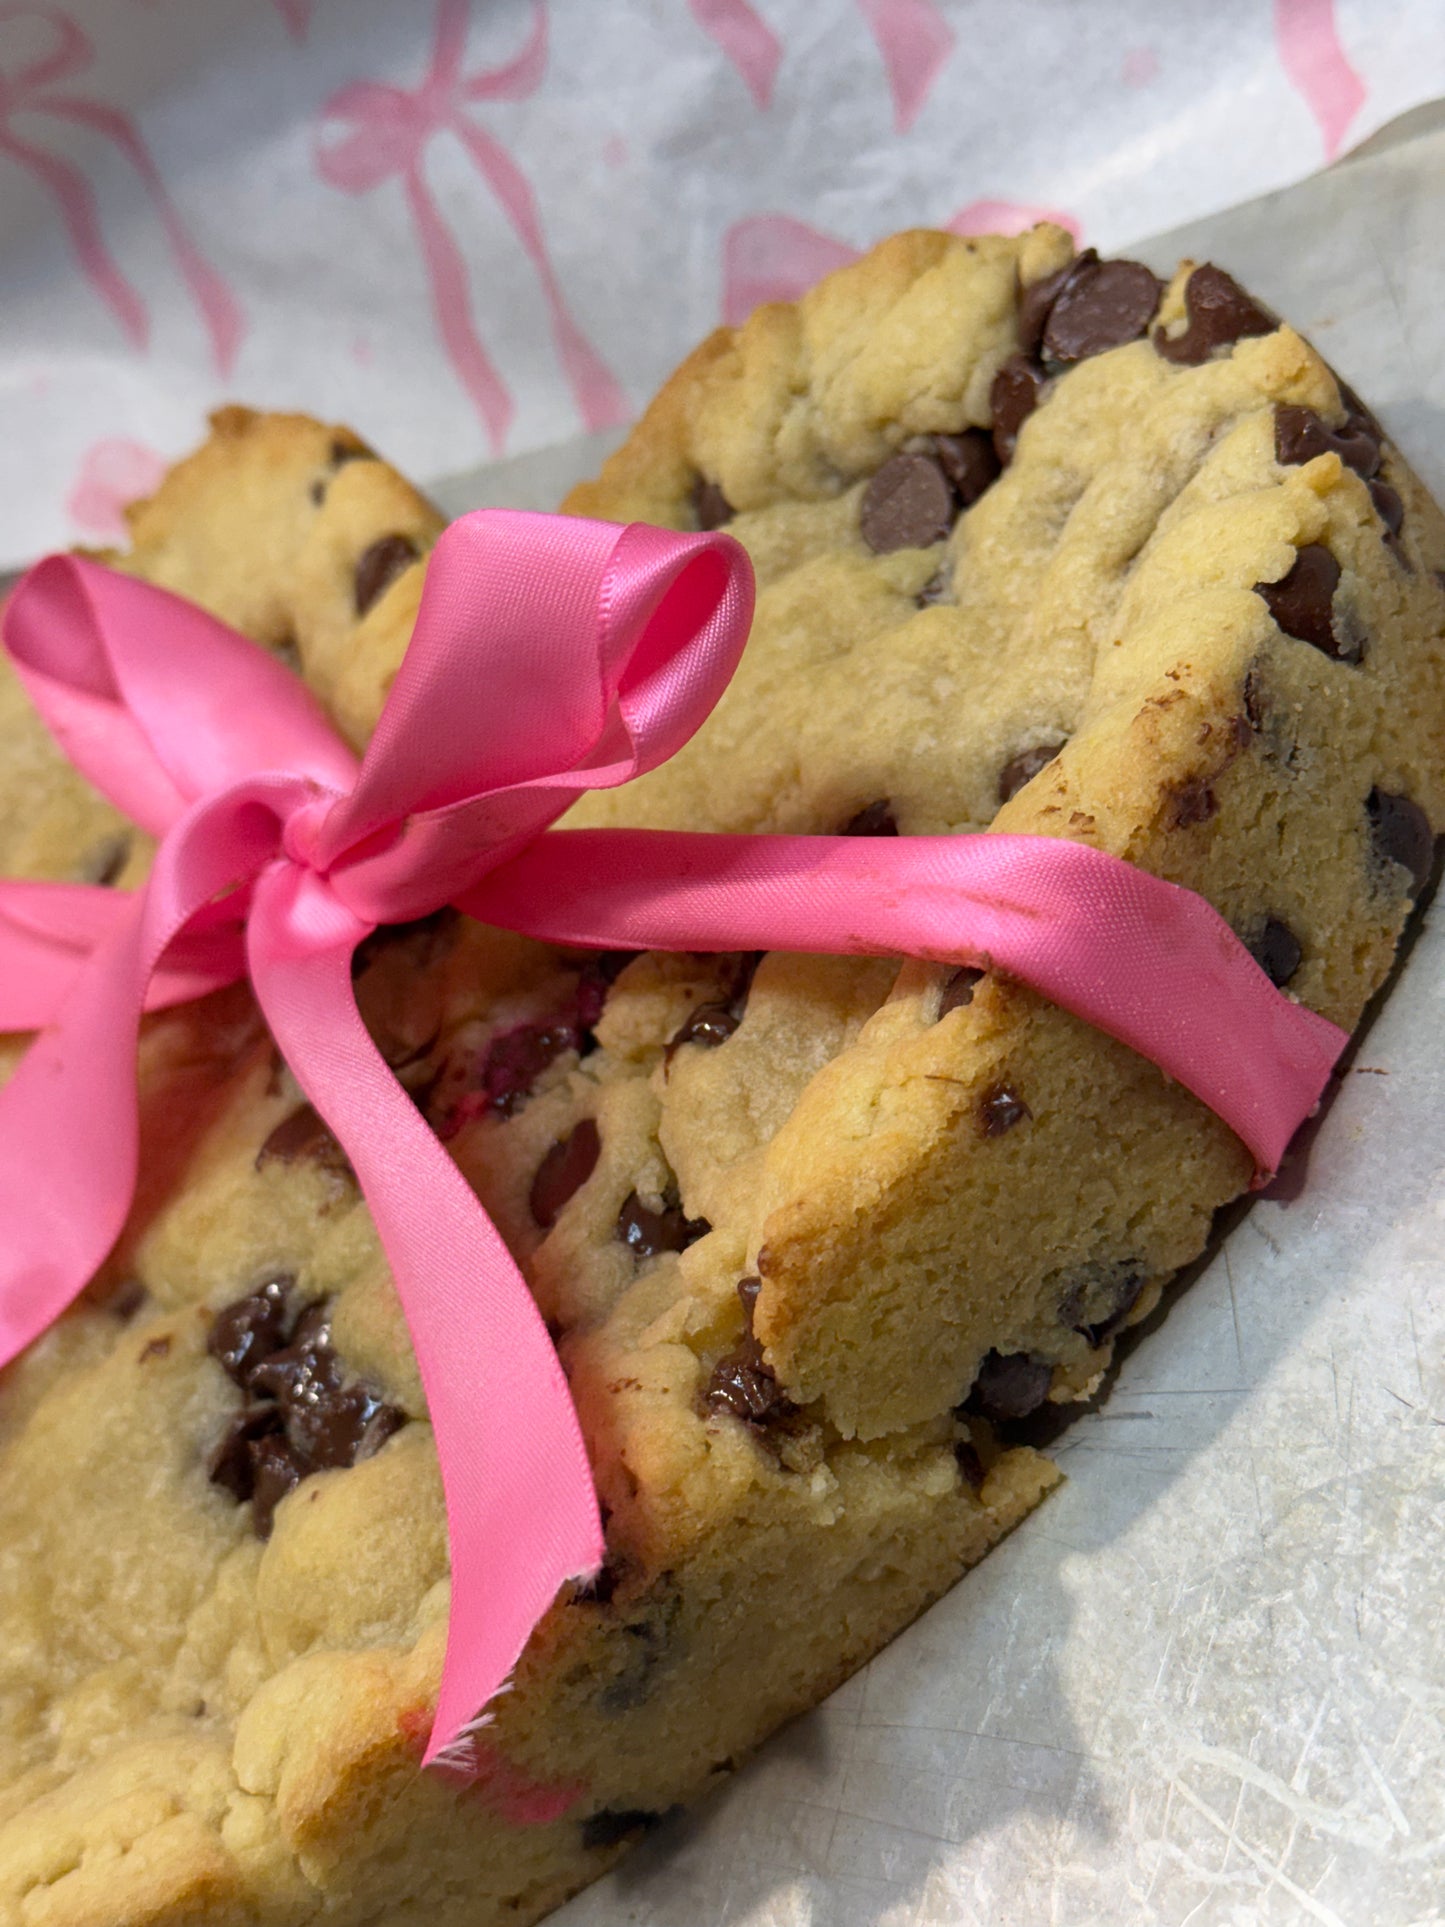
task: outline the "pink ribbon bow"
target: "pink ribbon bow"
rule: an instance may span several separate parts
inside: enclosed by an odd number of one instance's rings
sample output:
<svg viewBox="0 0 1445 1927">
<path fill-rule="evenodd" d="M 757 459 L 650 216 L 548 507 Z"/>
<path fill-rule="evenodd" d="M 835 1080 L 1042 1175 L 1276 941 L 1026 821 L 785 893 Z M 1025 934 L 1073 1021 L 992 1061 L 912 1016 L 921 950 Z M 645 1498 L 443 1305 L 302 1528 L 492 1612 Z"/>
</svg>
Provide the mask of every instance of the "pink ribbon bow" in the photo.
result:
<svg viewBox="0 0 1445 1927">
<path fill-rule="evenodd" d="M 550 831 L 549 826 L 584 789 L 619 785 L 664 761 L 696 730 L 730 679 L 748 630 L 753 586 L 744 551 L 728 537 L 483 511 L 452 525 L 433 552 L 412 643 L 360 764 L 291 672 L 190 603 L 84 560 L 54 556 L 28 573 L 5 611 L 4 642 L 31 696 L 73 764 L 160 841 L 148 884 L 134 895 L 95 887 L 0 882 L 0 1027 L 40 1030 L 0 1101 L 0 1364 L 52 1323 L 100 1265 L 124 1225 L 137 1173 L 136 1049 L 140 1013 L 246 976 L 292 1072 L 351 1159 L 389 1259 L 427 1393 L 446 1497 L 453 1580 L 448 1650 L 427 1761 L 435 1760 L 500 1686 L 559 1585 L 597 1570 L 604 1550 L 588 1461 L 562 1373 L 528 1289 L 484 1211 L 369 1039 L 351 992 L 351 953 L 378 924 L 411 920 L 452 902 L 483 919 L 568 945 L 910 954 L 1000 967 L 1154 1060 L 1218 1112 L 1269 1169 L 1319 1095 L 1345 1034 L 1279 993 L 1204 900 L 1084 845 L 1005 835 L 878 839 Z"/>
</svg>

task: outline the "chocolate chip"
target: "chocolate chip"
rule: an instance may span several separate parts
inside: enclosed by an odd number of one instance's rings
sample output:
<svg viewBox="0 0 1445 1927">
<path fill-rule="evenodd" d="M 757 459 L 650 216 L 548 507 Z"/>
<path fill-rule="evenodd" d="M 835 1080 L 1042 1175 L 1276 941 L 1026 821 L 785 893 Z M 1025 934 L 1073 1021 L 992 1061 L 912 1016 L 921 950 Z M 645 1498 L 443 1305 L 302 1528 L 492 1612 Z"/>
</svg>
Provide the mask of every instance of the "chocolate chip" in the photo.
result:
<svg viewBox="0 0 1445 1927">
<path fill-rule="evenodd" d="M 269 1539 L 273 1526 L 275 1509 L 282 1499 L 298 1485 L 309 1469 L 300 1453 L 284 1437 L 266 1436 L 249 1448 L 252 1460 L 252 1529 L 258 1539 Z"/>
<path fill-rule="evenodd" d="M 1266 918 L 1258 933 L 1245 946 L 1276 987 L 1283 987 L 1293 978 L 1302 960 L 1302 947 L 1298 939 L 1285 923 L 1271 916 Z"/>
<path fill-rule="evenodd" d="M 736 512 L 717 483 L 698 477 L 693 489 L 692 503 L 696 526 L 702 531 L 711 531 L 727 524 Z"/>
<path fill-rule="evenodd" d="M 692 1043 L 708 1048 L 718 1047 L 736 1032 L 743 1019 L 753 976 L 762 953 L 749 953 L 738 959 L 728 996 L 696 1006 L 669 1042 L 663 1055 L 667 1064 L 681 1045 Z"/>
<path fill-rule="evenodd" d="M 244 1503 L 253 1496 L 255 1476 L 253 1445 L 263 1437 L 280 1434 L 282 1427 L 281 1413 L 274 1402 L 268 1401 L 244 1407 L 232 1417 L 207 1463 L 209 1481 L 229 1491 L 238 1503 Z"/>
<path fill-rule="evenodd" d="M 1052 1367 L 1048 1362 L 1023 1353 L 1003 1354 L 991 1349 L 981 1362 L 977 1376 L 962 1409 L 969 1413 L 993 1420 L 1019 1419 L 1030 1414 L 1046 1401 L 1052 1378 Z"/>
<path fill-rule="evenodd" d="M 933 451 L 962 508 L 968 508 L 984 493 L 1000 473 L 1001 465 L 989 432 L 975 428 L 955 435 L 938 434 L 932 437 Z"/>
<path fill-rule="evenodd" d="M 951 567 L 945 565 L 939 568 L 914 598 L 915 606 L 921 609 L 952 601 L 953 580 Z"/>
<path fill-rule="evenodd" d="M 1035 745 L 1018 753 L 1001 770 L 997 784 L 997 797 L 1001 805 L 1006 803 L 1058 756 L 1063 743 Z"/>
<path fill-rule="evenodd" d="M 1046 381 L 1043 369 L 1026 354 L 1014 354 L 1006 359 L 995 374 L 990 391 L 993 446 L 1002 466 L 1007 466 L 1012 459 L 1021 427 L 1039 404 Z"/>
<path fill-rule="evenodd" d="M 1367 484 L 1371 500 L 1377 514 L 1385 527 L 1384 542 L 1397 559 L 1409 565 L 1398 539 L 1403 525 L 1405 512 L 1401 496 L 1390 484 L 1379 478 L 1373 478 Z"/>
<path fill-rule="evenodd" d="M 616 1234 L 639 1259 L 651 1258 L 665 1252 L 680 1252 L 706 1235 L 712 1228 L 707 1220 L 687 1218 L 675 1191 L 669 1191 L 663 1198 L 660 1209 L 654 1211 L 633 1191 L 626 1199 L 619 1213 Z"/>
<path fill-rule="evenodd" d="M 1062 363 L 1078 362 L 1139 338 L 1144 333 L 1158 305 L 1162 284 L 1145 265 L 1121 259 L 1093 264 L 1072 275 L 1053 303 L 1043 332 L 1044 357 Z"/>
<path fill-rule="evenodd" d="M 1171 337 L 1162 325 L 1154 330 L 1153 341 L 1157 352 L 1168 361 L 1192 366 L 1202 364 L 1216 348 L 1228 345 L 1242 338 L 1272 334 L 1279 324 L 1275 316 L 1250 297 L 1227 273 L 1208 262 L 1192 271 L 1184 291 L 1187 320 L 1185 331 Z"/>
<path fill-rule="evenodd" d="M 1423 888 L 1433 868 L 1435 839 L 1428 817 L 1422 808 L 1407 796 L 1377 789 L 1372 790 L 1366 805 L 1373 848 L 1381 859 L 1402 866 L 1411 874 L 1413 895 Z"/>
<path fill-rule="evenodd" d="M 354 1174 L 348 1158 L 335 1136 L 311 1105 L 305 1103 L 274 1128 L 258 1152 L 255 1163 L 258 1170 L 273 1161 L 288 1165 L 300 1162 L 312 1164 L 324 1171 L 354 1180 Z"/>
<path fill-rule="evenodd" d="M 1294 564 L 1283 578 L 1273 583 L 1255 583 L 1255 592 L 1261 596 L 1282 632 L 1317 648 L 1336 660 L 1358 660 L 1357 656 L 1347 655 L 1333 625 L 1333 597 L 1342 572 L 1330 549 L 1318 544 L 1307 544 L 1298 550 Z"/>
<path fill-rule="evenodd" d="M 420 557 L 420 549 L 410 537 L 402 534 L 391 534 L 380 538 L 366 548 L 356 563 L 354 578 L 354 596 L 356 615 L 360 617 L 365 615 L 389 586 Z"/>
<path fill-rule="evenodd" d="M 885 799 L 868 805 L 851 817 L 839 833 L 844 836 L 863 837 L 898 836 L 898 830 L 890 802 Z"/>
<path fill-rule="evenodd" d="M 1001 1136 L 1032 1115 L 1027 1105 L 1020 1096 L 1006 1085 L 999 1084 L 991 1088 L 981 1100 L 979 1108 L 980 1123 L 983 1135 L 989 1139 Z"/>
<path fill-rule="evenodd" d="M 1211 820 L 1218 812 L 1219 805 L 1214 790 L 1206 781 L 1197 778 L 1186 781 L 1170 792 L 1169 825 L 1175 829 L 1187 829 Z"/>
<path fill-rule="evenodd" d="M 962 1439 L 955 1442 L 953 1449 L 956 1462 L 963 1480 L 976 1492 L 980 1490 L 985 1478 L 985 1469 L 978 1453 L 971 1441 Z"/>
<path fill-rule="evenodd" d="M 137 1279 L 132 1277 L 122 1281 L 104 1301 L 104 1309 L 123 1323 L 129 1323 L 138 1313 L 148 1296 L 145 1286 Z"/>
<path fill-rule="evenodd" d="M 172 1348 L 173 1340 L 170 1335 L 164 1334 L 153 1338 L 147 1342 L 138 1354 L 137 1363 L 143 1363 L 152 1358 L 168 1356 Z"/>
<path fill-rule="evenodd" d="M 492 1039 L 480 1070 L 480 1083 L 488 1107 L 505 1116 L 513 1115 L 531 1093 L 541 1073 L 567 1051 L 579 1048 L 580 1034 L 578 1027 L 565 1019 L 552 1024 L 525 1024 Z"/>
<path fill-rule="evenodd" d="M 313 1381 L 307 1396 L 287 1409 L 286 1426 L 288 1436 L 315 1469 L 350 1466 L 371 1457 L 406 1421 L 406 1414 L 384 1402 L 364 1385 L 322 1386 Z"/>
<path fill-rule="evenodd" d="M 566 1204 L 592 1174 L 600 1152 L 600 1137 L 594 1119 L 584 1117 L 570 1133 L 552 1146 L 541 1161 L 530 1188 L 529 1205 L 534 1220 L 544 1230 L 552 1227 Z"/>
<path fill-rule="evenodd" d="M 1144 1289 L 1146 1275 L 1133 1264 L 1088 1264 L 1076 1272 L 1060 1304 L 1060 1320 L 1065 1326 L 1083 1336 L 1092 1347 L 1098 1348 L 1122 1328 Z"/>
<path fill-rule="evenodd" d="M 875 553 L 887 553 L 901 549 L 927 547 L 947 537 L 955 516 L 954 495 L 940 462 L 922 453 L 900 453 L 887 460 L 866 485 L 860 508 L 860 531 L 867 546 Z"/>
<path fill-rule="evenodd" d="M 129 835 L 123 833 L 105 839 L 90 851 L 79 867 L 80 879 L 94 885 L 108 887 L 114 884 L 124 869 L 132 850 L 132 840 Z"/>
<path fill-rule="evenodd" d="M 758 1429 L 792 1413 L 795 1407 L 778 1385 L 773 1370 L 764 1363 L 762 1347 L 752 1331 L 753 1314 L 762 1279 L 751 1277 L 740 1280 L 737 1289 L 744 1308 L 745 1328 L 742 1340 L 716 1363 L 704 1394 L 706 1406 L 715 1413 L 731 1415 Z"/>
<path fill-rule="evenodd" d="M 288 1293 L 295 1280 L 288 1275 L 278 1275 L 215 1314 L 206 1347 L 231 1378 L 244 1389 L 249 1387 L 255 1368 L 285 1344 L 289 1317 Z"/>
<path fill-rule="evenodd" d="M 376 460 L 375 452 L 366 446 L 348 443 L 333 438 L 329 453 L 330 466 L 334 469 L 338 469 L 348 463 L 357 460 Z"/>
<path fill-rule="evenodd" d="M 1282 465 L 1300 465 L 1326 452 L 1335 452 L 1344 464 L 1366 479 L 1374 475 L 1381 462 L 1380 440 L 1356 417 L 1349 418 L 1342 429 L 1333 431 L 1315 411 L 1299 405 L 1279 405 L 1275 411 L 1275 448 L 1277 461 Z"/>
<path fill-rule="evenodd" d="M 1049 313 L 1055 301 L 1072 278 L 1093 268 L 1098 262 L 1097 252 L 1089 248 L 1052 274 L 1030 284 L 1020 294 L 1017 317 L 1020 349 L 1027 355 L 1032 355 L 1038 349 Z"/>
<path fill-rule="evenodd" d="M 982 969 L 971 966 L 962 966 L 947 979 L 943 987 L 938 1013 L 939 1021 L 954 1010 L 970 1005 L 973 999 L 974 989 L 986 974 Z"/>
<path fill-rule="evenodd" d="M 623 1576 L 623 1568 L 619 1562 L 609 1558 L 603 1562 L 596 1575 L 591 1581 L 577 1583 L 571 1593 L 569 1603 L 582 1604 L 611 1605 Z"/>
<path fill-rule="evenodd" d="M 637 1809 L 603 1809 L 585 1819 L 580 1826 L 583 1850 L 597 1850 L 614 1846 L 630 1838 L 638 1837 L 653 1830 L 682 1809 L 675 1806 L 663 1812 Z"/>
</svg>

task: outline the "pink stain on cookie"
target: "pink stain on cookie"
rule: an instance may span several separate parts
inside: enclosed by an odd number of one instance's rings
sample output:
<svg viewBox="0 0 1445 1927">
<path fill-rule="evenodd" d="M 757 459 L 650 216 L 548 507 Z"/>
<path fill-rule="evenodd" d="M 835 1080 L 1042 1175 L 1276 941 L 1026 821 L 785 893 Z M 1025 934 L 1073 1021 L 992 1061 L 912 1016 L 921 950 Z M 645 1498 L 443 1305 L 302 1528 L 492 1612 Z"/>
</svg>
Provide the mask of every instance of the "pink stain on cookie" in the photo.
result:
<svg viewBox="0 0 1445 1927">
<path fill-rule="evenodd" d="M 1125 86 L 1138 89 L 1147 86 L 1157 77 L 1160 70 L 1159 56 L 1153 47 L 1140 45 L 1129 49 L 1124 58 L 1121 69 L 1121 78 Z"/>
<path fill-rule="evenodd" d="M 696 24 L 716 43 L 744 81 L 758 109 L 765 109 L 770 103 L 783 48 L 775 32 L 747 0 L 687 0 Z"/>
<path fill-rule="evenodd" d="M 65 86 L 94 65 L 94 47 L 83 29 L 66 13 L 43 7 L 0 5 L 0 26 L 30 37 L 39 47 L 8 65 L 0 50 L 0 154 L 22 167 L 51 195 L 82 271 L 136 349 L 147 346 L 150 312 L 108 249 L 101 232 L 96 194 L 87 177 L 75 164 L 13 131 L 12 119 L 21 115 L 84 128 L 109 142 L 140 178 L 208 334 L 217 373 L 230 373 L 244 332 L 244 317 L 233 292 L 196 247 L 133 120 L 103 101 L 66 91 Z"/>
<path fill-rule="evenodd" d="M 470 1790 L 491 1810 L 512 1826 L 545 1825 L 563 1817 L 587 1791 L 585 1781 L 549 1782 L 533 1779 L 512 1763 L 475 1728 L 464 1734 L 433 1762 L 432 1770 L 438 1777 Z M 420 1758 L 424 1752 L 432 1724 L 432 1711 L 427 1708 L 405 1709 L 398 1718 L 398 1730 Z"/>
<path fill-rule="evenodd" d="M 1339 37 L 1333 0 L 1274 0 L 1274 30 L 1279 57 L 1287 77 L 1306 103 L 1320 128 L 1326 161 L 1332 161 L 1341 151 L 1348 128 L 1366 99 L 1367 90 L 1345 53 Z"/>
<path fill-rule="evenodd" d="M 885 66 L 893 102 L 895 129 L 905 133 L 914 123 L 955 44 L 954 31 L 933 0 L 858 0 L 859 8 L 877 44 Z"/>
<path fill-rule="evenodd" d="M 1066 229 L 1077 244 L 1082 233 L 1079 218 L 1062 210 L 1034 204 L 1024 204 L 995 199 L 981 199 L 969 203 L 944 224 L 948 231 L 961 236 L 985 234 L 1019 235 L 1040 222 L 1047 222 Z"/>
<path fill-rule="evenodd" d="M 163 457 L 145 444 L 126 438 L 108 438 L 95 442 L 84 454 L 76 481 L 66 499 L 66 511 L 76 526 L 85 533 L 123 542 L 128 532 L 123 511 L 126 506 L 151 494 L 159 485 L 168 465 Z"/>
<path fill-rule="evenodd" d="M 414 91 L 384 82 L 360 81 L 341 88 L 323 105 L 323 118 L 347 124 L 350 130 L 317 153 L 317 170 L 328 183 L 348 193 L 363 194 L 395 179 L 401 183 L 429 279 L 438 332 L 454 369 L 484 425 L 494 453 L 503 450 L 515 410 L 511 394 L 485 349 L 473 318 L 470 278 L 462 251 L 425 179 L 425 151 L 436 134 L 451 133 L 459 142 L 503 211 L 541 283 L 557 352 L 584 426 L 593 431 L 628 419 L 631 412 L 624 392 L 571 316 L 547 250 L 532 188 L 505 148 L 470 117 L 472 104 L 489 100 L 524 101 L 538 89 L 547 65 L 547 13 L 541 0 L 533 0 L 531 33 L 518 55 L 501 66 L 468 74 L 463 69 L 470 0 L 439 0 L 431 67 Z"/>
<path fill-rule="evenodd" d="M 859 250 L 803 222 L 782 214 L 764 214 L 744 218 L 731 226 L 725 236 L 723 252 L 723 312 L 726 323 L 737 326 L 762 302 L 796 300 L 826 274 L 859 258 Z"/>
</svg>

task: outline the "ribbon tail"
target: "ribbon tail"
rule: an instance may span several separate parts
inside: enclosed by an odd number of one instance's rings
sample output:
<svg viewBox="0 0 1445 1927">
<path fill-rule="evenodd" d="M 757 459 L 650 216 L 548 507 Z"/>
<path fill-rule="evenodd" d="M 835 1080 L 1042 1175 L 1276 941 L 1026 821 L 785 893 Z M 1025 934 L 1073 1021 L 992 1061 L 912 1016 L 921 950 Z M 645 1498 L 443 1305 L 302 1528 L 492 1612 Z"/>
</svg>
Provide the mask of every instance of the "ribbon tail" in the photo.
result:
<svg viewBox="0 0 1445 1927">
<path fill-rule="evenodd" d="M 146 961 L 145 901 L 139 897 L 121 897 L 114 926 L 87 961 L 77 965 L 57 1020 L 37 1037 L 0 1095 L 0 1364 L 7 1363 L 61 1315 L 103 1262 L 124 1224 L 134 1190 L 138 1151 L 136 1049 Z"/>
<path fill-rule="evenodd" d="M 1219 1115 L 1249 1148 L 1262 1172 L 1273 1172 L 1298 1125 L 1316 1105 L 1348 1034 L 1276 990 L 1223 918 L 1202 898 L 1096 849 L 1059 839 L 997 835 L 897 838 L 751 837 L 621 830 L 551 831 L 456 900 L 466 914 L 549 942 L 600 947 L 716 950 L 765 948 L 833 954 L 905 955 L 996 967 L 1152 1060 Z"/>
<path fill-rule="evenodd" d="M 249 931 L 251 974 L 261 1006 L 291 1070 L 352 1161 L 390 1264 L 415 1347 L 434 1431 L 446 1501 L 452 1565 L 449 1637 L 437 1711 L 424 1760 L 430 1765 L 457 1741 L 508 1677 L 527 1639 L 564 1582 L 596 1571 L 605 1552 L 591 1471 L 564 1375 L 538 1310 L 507 1249 L 460 1173 L 379 1056 L 356 1011 L 350 976 L 351 952 L 372 927 L 345 908 L 316 874 L 276 865 L 259 881 Z"/>
</svg>

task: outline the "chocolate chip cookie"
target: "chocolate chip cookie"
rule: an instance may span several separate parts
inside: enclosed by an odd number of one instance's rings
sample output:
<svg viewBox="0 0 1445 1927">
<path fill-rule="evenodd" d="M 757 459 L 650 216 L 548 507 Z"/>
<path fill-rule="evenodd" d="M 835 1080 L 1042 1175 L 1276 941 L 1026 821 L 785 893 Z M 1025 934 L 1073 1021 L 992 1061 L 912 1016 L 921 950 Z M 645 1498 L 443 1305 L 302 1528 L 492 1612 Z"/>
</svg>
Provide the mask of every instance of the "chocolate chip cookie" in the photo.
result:
<svg viewBox="0 0 1445 1927">
<path fill-rule="evenodd" d="M 1118 1333 L 1201 1246 L 1214 1208 L 1248 1184 L 1249 1160 L 1221 1124 L 1149 1066 L 992 970 L 819 957 L 564 954 L 447 914 L 375 936 L 356 957 L 357 998 L 378 1046 L 493 1212 L 558 1339 L 598 1477 L 609 1555 L 594 1583 L 557 1600 L 472 1743 L 465 1787 L 416 1771 L 439 1671 L 449 1581 L 435 1454 L 403 1320 L 348 1163 L 279 1061 L 242 987 L 149 1023 L 143 1187 L 131 1224 L 91 1297 L 9 1372 L 0 1401 L 0 1918 L 53 1923 L 532 1921 L 864 1660 L 1032 1506 L 1056 1476 L 1007 1426 L 1095 1384 Z M 680 371 L 575 510 L 684 527 L 727 525 L 751 552 L 763 589 L 743 667 L 712 718 L 674 761 L 620 794 L 586 798 L 571 821 L 883 836 L 1001 828 L 1087 840 L 1209 896 L 1286 991 L 1346 1025 L 1383 977 L 1444 819 L 1445 525 L 1367 413 L 1307 346 L 1217 269 L 1184 267 L 1166 288 L 1136 262 L 1101 262 L 1047 228 L 1013 241 L 904 234 L 805 297 L 711 338 Z M 436 518 L 344 431 L 235 411 L 136 517 L 127 567 L 181 589 L 295 662 L 354 741 L 364 741 L 403 653 Z M 4 812 L 4 863 L 32 875 L 74 874 L 124 828 L 77 787 L 15 705 L 0 720 L 31 772 Z M 132 840 L 112 880 L 143 875 L 146 847 Z"/>
</svg>

